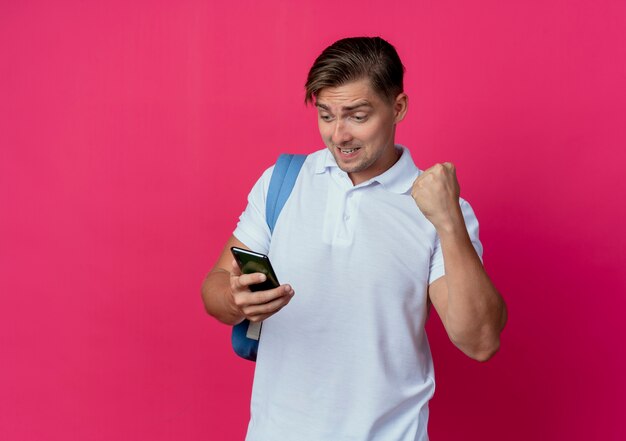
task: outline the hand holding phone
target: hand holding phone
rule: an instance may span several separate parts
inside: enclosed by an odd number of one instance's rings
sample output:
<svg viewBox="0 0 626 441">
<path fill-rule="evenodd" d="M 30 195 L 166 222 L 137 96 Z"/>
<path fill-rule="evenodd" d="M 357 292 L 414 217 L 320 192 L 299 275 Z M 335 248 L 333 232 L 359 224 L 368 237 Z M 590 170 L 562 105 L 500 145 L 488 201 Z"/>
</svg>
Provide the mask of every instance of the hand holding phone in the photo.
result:
<svg viewBox="0 0 626 441">
<path fill-rule="evenodd" d="M 267 277 L 266 281 L 261 283 L 250 285 L 250 290 L 254 292 L 259 291 L 268 290 L 279 287 L 280 285 L 267 255 L 236 247 L 231 247 L 231 251 L 242 273 L 245 274 L 262 273 Z"/>
<path fill-rule="evenodd" d="M 231 251 L 240 270 L 243 275 L 258 273 L 264 274 L 266 278 L 265 281 L 254 283 L 245 284 L 246 291 L 242 291 L 237 289 L 233 289 L 233 296 L 237 305 L 250 321 L 261 321 L 275 313 L 283 307 L 290 301 L 294 294 L 293 289 L 288 285 L 280 285 L 269 259 L 266 255 L 237 247 L 231 247 Z M 261 291 L 265 291 L 264 296 L 250 295 L 249 289 L 253 294 Z"/>
</svg>

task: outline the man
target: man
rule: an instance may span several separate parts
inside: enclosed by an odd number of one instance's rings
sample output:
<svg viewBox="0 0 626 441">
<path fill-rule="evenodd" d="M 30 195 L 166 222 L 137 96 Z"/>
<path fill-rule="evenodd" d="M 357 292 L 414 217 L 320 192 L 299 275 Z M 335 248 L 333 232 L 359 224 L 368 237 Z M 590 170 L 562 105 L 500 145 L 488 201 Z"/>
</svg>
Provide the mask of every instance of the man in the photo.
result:
<svg viewBox="0 0 626 441">
<path fill-rule="evenodd" d="M 271 235 L 265 220 L 265 198 L 273 168 L 268 169 L 250 192 L 248 205 L 216 265 L 205 280 L 202 291 L 207 312 L 229 326 L 245 320 L 264 321 L 254 379 L 247 441 L 365 440 L 402 441 L 427 440 L 428 402 L 434 391 L 434 371 L 424 328 L 431 302 L 436 309 L 452 342 L 470 357 L 484 362 L 498 350 L 500 333 L 506 322 L 506 306 L 483 269 L 477 221 L 469 204 L 461 198 L 453 164 L 438 164 L 423 172 L 416 168 L 407 149 L 394 143 L 395 128 L 405 117 L 409 100 L 403 90 L 404 68 L 393 46 L 379 38 L 349 38 L 335 42 L 319 56 L 310 70 L 306 86 L 306 101 L 316 104 L 320 134 L 327 148 L 309 155 Z M 241 275 L 228 249 L 233 245 L 268 254 L 280 280 L 290 282 L 273 290 L 251 293 L 248 287 L 265 279 L 261 274 Z"/>
</svg>

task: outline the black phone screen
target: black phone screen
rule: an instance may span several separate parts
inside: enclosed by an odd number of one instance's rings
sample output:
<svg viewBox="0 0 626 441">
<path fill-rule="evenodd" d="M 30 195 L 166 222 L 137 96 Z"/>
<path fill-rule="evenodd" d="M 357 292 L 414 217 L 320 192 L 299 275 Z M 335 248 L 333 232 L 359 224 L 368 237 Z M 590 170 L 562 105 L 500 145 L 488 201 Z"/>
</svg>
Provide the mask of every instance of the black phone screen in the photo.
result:
<svg viewBox="0 0 626 441">
<path fill-rule="evenodd" d="M 254 284 L 249 287 L 251 291 L 259 291 L 272 289 L 280 286 L 269 259 L 266 255 L 236 247 L 231 247 L 231 251 L 242 273 L 242 274 L 261 273 L 265 274 L 267 278 L 265 282 Z"/>
</svg>

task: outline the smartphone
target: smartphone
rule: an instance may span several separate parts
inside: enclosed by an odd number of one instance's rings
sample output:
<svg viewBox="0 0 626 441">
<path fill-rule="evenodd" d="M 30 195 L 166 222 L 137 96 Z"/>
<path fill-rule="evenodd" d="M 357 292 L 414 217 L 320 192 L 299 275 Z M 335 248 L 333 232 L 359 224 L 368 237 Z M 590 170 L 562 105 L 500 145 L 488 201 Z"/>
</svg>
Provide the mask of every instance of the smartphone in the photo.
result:
<svg viewBox="0 0 626 441">
<path fill-rule="evenodd" d="M 231 251 L 242 273 L 242 274 L 261 273 L 266 275 L 266 281 L 248 286 L 252 292 L 257 291 L 267 290 L 279 287 L 280 285 L 267 255 L 262 254 L 236 247 L 231 247 Z"/>
</svg>

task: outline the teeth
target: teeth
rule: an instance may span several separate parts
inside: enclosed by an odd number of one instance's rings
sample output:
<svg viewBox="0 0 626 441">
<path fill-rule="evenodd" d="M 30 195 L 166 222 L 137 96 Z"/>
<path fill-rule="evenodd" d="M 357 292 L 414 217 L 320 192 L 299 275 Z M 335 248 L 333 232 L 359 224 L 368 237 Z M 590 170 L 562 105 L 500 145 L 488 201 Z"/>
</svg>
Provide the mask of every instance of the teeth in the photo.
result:
<svg viewBox="0 0 626 441">
<path fill-rule="evenodd" d="M 342 153 L 350 154 L 351 153 L 357 150 L 358 149 L 341 149 Z"/>
</svg>

